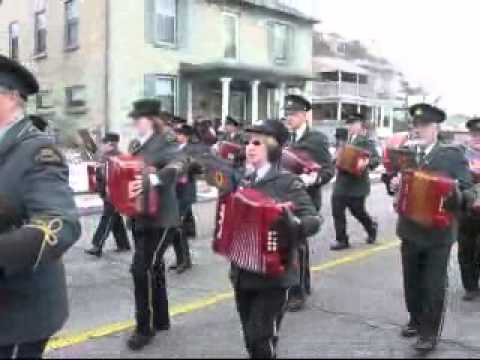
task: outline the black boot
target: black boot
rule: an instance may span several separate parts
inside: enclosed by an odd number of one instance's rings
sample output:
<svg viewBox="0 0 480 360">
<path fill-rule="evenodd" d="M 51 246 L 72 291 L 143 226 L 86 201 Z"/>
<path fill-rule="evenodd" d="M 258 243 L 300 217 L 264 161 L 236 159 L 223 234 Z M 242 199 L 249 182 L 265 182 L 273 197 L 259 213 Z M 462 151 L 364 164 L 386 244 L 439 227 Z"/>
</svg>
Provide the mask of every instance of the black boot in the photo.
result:
<svg viewBox="0 0 480 360">
<path fill-rule="evenodd" d="M 431 352 L 436 349 L 435 348 L 437 343 L 435 336 L 423 337 L 422 335 L 414 345 L 414 349 L 418 352 L 424 354 L 430 353 Z"/>
<path fill-rule="evenodd" d="M 103 257 L 102 256 L 102 250 L 101 248 L 97 246 L 94 246 L 90 249 L 85 250 L 85 253 L 89 255 L 95 256 L 99 258 Z"/>
<path fill-rule="evenodd" d="M 338 251 L 345 250 L 349 248 L 350 248 L 350 246 L 348 242 L 337 242 L 336 244 L 331 246 L 330 249 L 333 251 Z"/>
<path fill-rule="evenodd" d="M 289 312 L 298 312 L 304 310 L 306 305 L 306 298 L 304 297 L 291 297 L 288 302 L 287 304 L 287 308 Z"/>
<path fill-rule="evenodd" d="M 415 337 L 419 335 L 419 326 L 417 322 L 413 320 L 410 320 L 410 322 L 402 328 L 401 332 L 401 336 L 407 338 Z"/>
<path fill-rule="evenodd" d="M 372 228 L 367 239 L 367 244 L 375 244 L 377 240 L 378 232 L 378 223 L 374 222 L 372 226 Z"/>
<path fill-rule="evenodd" d="M 134 351 L 138 351 L 142 349 L 146 346 L 151 342 L 155 335 L 151 334 L 147 335 L 141 334 L 136 331 L 130 336 L 130 337 L 127 342 L 127 344 L 130 350 Z"/>
</svg>

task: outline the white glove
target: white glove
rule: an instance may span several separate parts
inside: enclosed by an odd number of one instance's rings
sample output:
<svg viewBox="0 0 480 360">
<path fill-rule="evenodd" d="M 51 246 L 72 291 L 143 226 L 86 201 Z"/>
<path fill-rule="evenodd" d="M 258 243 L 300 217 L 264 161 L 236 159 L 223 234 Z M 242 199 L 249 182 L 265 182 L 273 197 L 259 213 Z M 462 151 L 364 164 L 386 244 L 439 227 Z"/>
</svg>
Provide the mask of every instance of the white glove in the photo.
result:
<svg viewBox="0 0 480 360">
<path fill-rule="evenodd" d="M 309 174 L 301 174 L 300 177 L 307 187 L 316 184 L 318 179 L 318 173 L 314 172 L 313 172 Z"/>
<path fill-rule="evenodd" d="M 149 179 L 151 186 L 155 187 L 161 184 L 161 182 L 157 174 L 149 174 Z"/>
</svg>

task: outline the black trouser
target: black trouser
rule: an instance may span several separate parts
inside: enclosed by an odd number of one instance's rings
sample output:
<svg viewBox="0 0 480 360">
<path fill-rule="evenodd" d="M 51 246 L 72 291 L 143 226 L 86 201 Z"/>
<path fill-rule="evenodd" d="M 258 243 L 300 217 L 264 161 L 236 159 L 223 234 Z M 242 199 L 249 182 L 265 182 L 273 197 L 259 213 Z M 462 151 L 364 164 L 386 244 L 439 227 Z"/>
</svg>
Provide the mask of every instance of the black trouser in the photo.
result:
<svg viewBox="0 0 480 360">
<path fill-rule="evenodd" d="M 353 216 L 362 224 L 368 234 L 371 235 L 375 233 L 375 223 L 366 210 L 366 197 L 359 197 L 339 195 L 332 195 L 332 213 L 334 221 L 337 242 L 342 243 L 348 243 L 349 239 L 347 234 L 346 211 L 347 207 Z"/>
<path fill-rule="evenodd" d="M 164 261 L 163 256 L 169 244 L 170 238 L 172 232 L 167 229 L 163 229 L 147 227 L 137 228 L 134 222 L 133 229 L 133 233 L 135 244 L 135 252 L 131 271 L 133 276 L 135 297 L 137 332 L 144 335 L 153 335 L 156 330 L 163 330 L 168 329 L 170 325 Z"/>
<path fill-rule="evenodd" d="M 460 222 L 458 241 L 458 259 L 460 267 L 463 285 L 466 291 L 475 291 L 479 290 L 480 268 L 480 227 L 477 223 L 480 219 L 466 219 Z"/>
<path fill-rule="evenodd" d="M 446 302 L 446 294 L 448 282 L 448 264 L 451 248 L 451 244 L 437 245 L 433 247 L 420 246 L 414 241 L 403 240 L 401 248 L 405 297 L 408 312 L 410 313 L 411 319 L 417 323 L 419 327 L 420 335 L 424 337 L 436 337 L 440 336 L 442 328 Z"/>
<path fill-rule="evenodd" d="M 182 224 L 175 232 L 172 239 L 173 246 L 177 261 L 177 265 L 187 264 L 191 264 L 191 258 L 189 245 L 188 240 L 189 234 L 193 233 L 192 232 L 192 220 L 194 225 L 194 219 L 191 204 L 181 211 L 181 220 Z"/>
<path fill-rule="evenodd" d="M 104 245 L 111 231 L 112 232 L 118 249 L 130 249 L 130 246 L 124 222 L 123 218 L 108 201 L 104 201 L 104 207 L 102 216 L 100 222 L 93 238 L 92 244 L 99 248 L 103 248 Z"/>
<path fill-rule="evenodd" d="M 278 335 L 285 312 L 288 294 L 288 290 L 284 289 L 246 290 L 236 288 L 235 293 L 236 303 L 242 326 L 246 347 L 250 357 L 259 359 L 266 358 L 276 358 L 276 353 L 279 336 Z"/>
<path fill-rule="evenodd" d="M 300 273 L 300 281 L 299 285 L 292 287 L 289 292 L 289 297 L 292 299 L 304 299 L 311 294 L 311 285 L 310 262 L 310 253 L 309 246 L 307 241 L 305 245 L 300 246 L 298 250 L 298 254 Z"/>
<path fill-rule="evenodd" d="M 40 340 L 36 342 L 27 343 L 5 346 L 0 346 L 0 359 L 11 359 L 15 358 L 20 359 L 38 359 L 42 358 L 44 351 L 49 339 L 44 340 Z"/>
</svg>

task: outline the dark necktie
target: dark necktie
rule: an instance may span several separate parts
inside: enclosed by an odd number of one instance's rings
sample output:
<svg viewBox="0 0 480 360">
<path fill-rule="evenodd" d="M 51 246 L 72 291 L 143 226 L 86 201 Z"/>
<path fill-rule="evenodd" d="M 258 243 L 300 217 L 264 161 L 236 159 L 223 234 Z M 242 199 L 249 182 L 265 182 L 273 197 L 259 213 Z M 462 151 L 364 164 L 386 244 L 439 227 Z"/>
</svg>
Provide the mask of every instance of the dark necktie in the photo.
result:
<svg viewBox="0 0 480 360">
<path fill-rule="evenodd" d="M 296 140 L 297 136 L 296 132 L 293 132 L 291 135 L 291 143 L 294 144 L 296 143 L 297 139 Z"/>
<path fill-rule="evenodd" d="M 423 147 L 419 147 L 417 155 L 417 160 L 419 165 L 423 165 L 426 157 L 426 152 L 424 148 Z"/>
</svg>

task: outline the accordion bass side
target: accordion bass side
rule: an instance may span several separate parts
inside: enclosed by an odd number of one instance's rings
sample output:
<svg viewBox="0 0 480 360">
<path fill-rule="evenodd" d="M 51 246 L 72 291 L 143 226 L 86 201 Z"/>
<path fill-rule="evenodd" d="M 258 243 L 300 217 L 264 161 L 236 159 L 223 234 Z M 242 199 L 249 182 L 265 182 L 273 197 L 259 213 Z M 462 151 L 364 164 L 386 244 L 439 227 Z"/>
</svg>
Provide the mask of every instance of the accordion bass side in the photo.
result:
<svg viewBox="0 0 480 360">
<path fill-rule="evenodd" d="M 253 189 L 241 189 L 234 193 L 229 194 L 220 198 L 217 210 L 217 221 L 213 248 L 214 252 L 225 257 L 239 268 L 251 272 L 264 275 L 268 277 L 277 277 L 284 274 L 288 261 L 288 232 L 281 224 L 281 218 L 285 207 L 291 208 L 291 204 L 279 204 L 265 194 Z"/>
<path fill-rule="evenodd" d="M 313 160 L 311 158 L 305 151 L 298 150 L 290 148 L 285 148 L 282 153 L 281 163 L 281 167 L 296 175 L 307 174 L 318 172 L 321 168 L 321 166 Z"/>
<path fill-rule="evenodd" d="M 370 156 L 369 152 L 367 150 L 351 145 L 347 145 L 340 150 L 336 161 L 336 165 L 337 169 L 344 171 L 355 176 L 360 176 L 364 173 L 365 169 L 364 165 Z"/>
<path fill-rule="evenodd" d="M 159 210 L 159 205 L 160 199 L 157 191 L 149 186 L 149 181 L 144 181 L 144 191 L 139 197 L 131 199 L 129 196 L 130 188 L 130 184 L 139 176 L 145 177 L 147 174 L 146 166 L 142 158 L 129 155 L 121 155 L 110 158 L 107 163 L 107 176 L 106 183 L 107 197 L 115 208 L 123 215 L 131 217 L 144 216 L 149 217 L 153 217 L 157 215 Z"/>
<path fill-rule="evenodd" d="M 456 186 L 456 181 L 446 177 L 424 171 L 419 171 L 407 170 L 402 175 L 401 183 L 396 206 L 399 214 L 425 227 L 430 228 L 442 229 L 451 225 L 454 218 L 453 214 L 446 211 L 443 206 L 444 202 L 453 192 Z"/>
<path fill-rule="evenodd" d="M 226 141 L 222 141 L 218 143 L 217 150 L 218 155 L 222 158 L 229 161 L 234 161 L 240 153 L 242 149 L 242 146 L 238 144 L 232 142 Z"/>
</svg>

